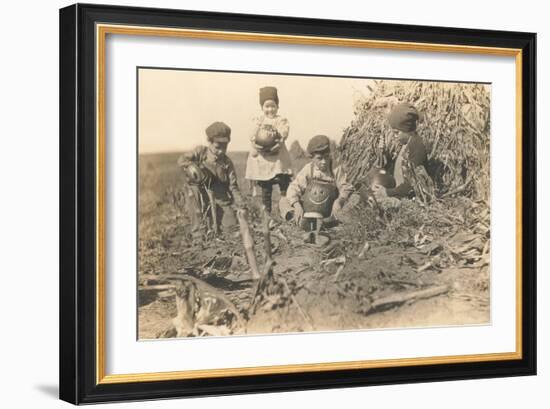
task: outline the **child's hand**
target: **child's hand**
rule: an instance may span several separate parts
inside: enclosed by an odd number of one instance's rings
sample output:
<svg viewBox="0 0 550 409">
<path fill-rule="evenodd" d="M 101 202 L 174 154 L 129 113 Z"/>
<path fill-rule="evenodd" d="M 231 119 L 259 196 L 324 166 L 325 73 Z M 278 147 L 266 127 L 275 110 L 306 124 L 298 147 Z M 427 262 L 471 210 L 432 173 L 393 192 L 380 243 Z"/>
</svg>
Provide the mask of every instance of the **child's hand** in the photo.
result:
<svg viewBox="0 0 550 409">
<path fill-rule="evenodd" d="M 333 203 L 331 215 L 337 217 L 342 208 L 342 204 L 341 200 L 338 200 L 338 199 Z"/>
<path fill-rule="evenodd" d="M 374 184 L 372 187 L 373 194 L 376 199 L 382 199 L 386 197 L 387 197 L 387 193 L 386 188 L 378 184 Z"/>
<path fill-rule="evenodd" d="M 277 152 L 280 148 L 281 144 L 280 141 L 277 141 L 270 150 L 271 153 L 273 153 Z"/>
<path fill-rule="evenodd" d="M 258 151 L 255 149 L 251 149 L 251 152 L 250 153 L 253 158 L 257 157 L 258 155 Z"/>
</svg>

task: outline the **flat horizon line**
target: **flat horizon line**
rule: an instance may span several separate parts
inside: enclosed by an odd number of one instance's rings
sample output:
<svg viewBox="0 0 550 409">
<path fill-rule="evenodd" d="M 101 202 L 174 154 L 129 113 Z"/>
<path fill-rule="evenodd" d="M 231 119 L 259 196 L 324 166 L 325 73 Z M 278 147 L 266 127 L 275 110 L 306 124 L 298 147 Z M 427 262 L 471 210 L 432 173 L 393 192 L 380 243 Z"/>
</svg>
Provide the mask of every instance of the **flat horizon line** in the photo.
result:
<svg viewBox="0 0 550 409">
<path fill-rule="evenodd" d="M 139 156 L 146 155 L 168 154 L 175 154 L 189 152 L 191 149 L 187 150 L 171 151 L 169 151 L 147 152 L 139 153 L 138 152 Z M 233 153 L 247 153 L 250 151 L 244 150 L 230 150 L 227 152 L 228 154 Z"/>
</svg>

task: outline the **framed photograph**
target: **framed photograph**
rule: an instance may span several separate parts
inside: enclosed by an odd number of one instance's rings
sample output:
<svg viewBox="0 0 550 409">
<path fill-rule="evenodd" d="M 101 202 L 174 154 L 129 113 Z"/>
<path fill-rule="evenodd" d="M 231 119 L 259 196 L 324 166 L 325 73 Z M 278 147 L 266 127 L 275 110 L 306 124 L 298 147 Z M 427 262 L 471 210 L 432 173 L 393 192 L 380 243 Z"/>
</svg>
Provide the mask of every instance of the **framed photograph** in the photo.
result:
<svg viewBox="0 0 550 409">
<path fill-rule="evenodd" d="M 295 390 L 524 375 L 536 374 L 536 223 L 535 126 L 536 34 L 526 33 L 125 7 L 74 5 L 60 10 L 60 399 L 76 404 L 115 401 Z"/>
</svg>

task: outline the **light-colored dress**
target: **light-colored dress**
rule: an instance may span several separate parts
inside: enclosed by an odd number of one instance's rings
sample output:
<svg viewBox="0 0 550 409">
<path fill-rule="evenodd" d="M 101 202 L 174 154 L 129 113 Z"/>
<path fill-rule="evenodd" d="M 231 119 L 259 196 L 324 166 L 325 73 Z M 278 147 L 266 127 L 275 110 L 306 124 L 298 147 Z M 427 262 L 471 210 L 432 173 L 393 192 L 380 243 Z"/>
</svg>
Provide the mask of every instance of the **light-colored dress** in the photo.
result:
<svg viewBox="0 0 550 409">
<path fill-rule="evenodd" d="M 268 118 L 262 115 L 253 119 L 253 126 L 251 132 L 251 140 L 252 148 L 251 152 L 248 156 L 246 168 L 245 178 L 250 180 L 259 181 L 265 181 L 273 179 L 277 174 L 292 174 L 291 162 L 289 153 L 285 143 L 289 133 L 289 124 L 287 119 L 278 115 L 273 118 Z M 282 137 L 280 149 L 277 153 L 266 155 L 259 153 L 255 156 L 251 153 L 255 150 L 254 145 L 256 136 L 261 127 L 265 125 L 270 125 L 274 127 Z"/>
</svg>

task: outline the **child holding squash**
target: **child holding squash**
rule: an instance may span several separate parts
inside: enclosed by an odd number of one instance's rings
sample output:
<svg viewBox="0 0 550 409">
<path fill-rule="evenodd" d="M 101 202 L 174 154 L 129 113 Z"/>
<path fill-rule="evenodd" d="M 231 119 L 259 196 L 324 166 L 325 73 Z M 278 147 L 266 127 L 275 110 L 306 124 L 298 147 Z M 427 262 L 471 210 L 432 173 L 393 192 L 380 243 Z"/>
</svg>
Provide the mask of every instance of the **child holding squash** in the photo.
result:
<svg viewBox="0 0 550 409">
<path fill-rule="evenodd" d="M 262 203 L 269 213 L 272 209 L 272 193 L 274 185 L 278 185 L 281 196 L 285 196 L 290 182 L 292 173 L 290 156 L 285 143 L 289 133 L 289 125 L 288 120 L 278 114 L 279 106 L 278 92 L 275 87 L 270 86 L 259 89 L 259 100 L 262 114 L 253 119 L 253 128 L 251 134 L 251 149 L 247 160 L 245 178 L 260 186 Z"/>
</svg>

